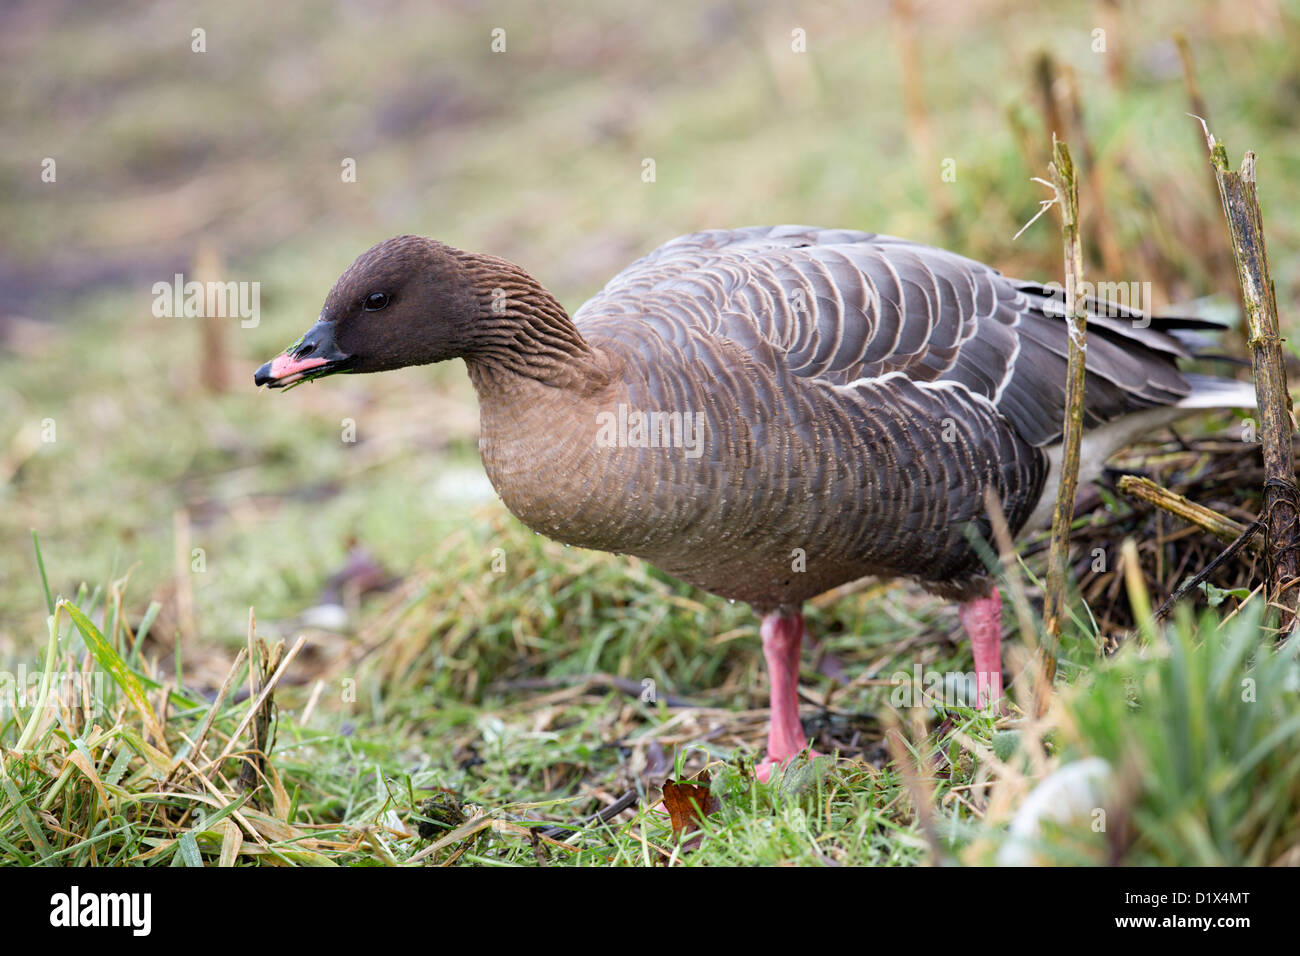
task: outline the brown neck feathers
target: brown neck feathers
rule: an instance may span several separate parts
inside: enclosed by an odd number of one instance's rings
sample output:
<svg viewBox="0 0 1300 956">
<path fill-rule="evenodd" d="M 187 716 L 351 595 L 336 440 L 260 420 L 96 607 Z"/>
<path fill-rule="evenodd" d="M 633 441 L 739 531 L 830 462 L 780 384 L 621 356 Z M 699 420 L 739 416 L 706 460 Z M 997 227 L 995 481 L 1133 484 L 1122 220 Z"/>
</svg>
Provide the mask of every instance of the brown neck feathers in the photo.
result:
<svg viewBox="0 0 1300 956">
<path fill-rule="evenodd" d="M 604 386 L 609 381 L 596 352 L 584 339 L 562 305 L 543 286 L 519 266 L 497 257 L 465 253 L 463 262 L 472 279 L 480 304 L 470 343 L 464 357 L 476 390 L 509 388 L 512 379 L 521 377 L 559 388 L 574 388 L 584 392 Z"/>
</svg>

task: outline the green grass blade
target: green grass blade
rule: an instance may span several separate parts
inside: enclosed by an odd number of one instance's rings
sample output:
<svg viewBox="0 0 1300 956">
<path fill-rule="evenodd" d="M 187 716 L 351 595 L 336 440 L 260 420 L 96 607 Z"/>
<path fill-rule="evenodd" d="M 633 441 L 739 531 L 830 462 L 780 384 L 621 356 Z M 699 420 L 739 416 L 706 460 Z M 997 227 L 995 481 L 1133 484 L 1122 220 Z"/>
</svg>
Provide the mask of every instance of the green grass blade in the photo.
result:
<svg viewBox="0 0 1300 956">
<path fill-rule="evenodd" d="M 198 846 L 196 837 L 193 831 L 187 831 L 180 836 L 177 842 L 176 857 L 182 866 L 203 868 L 203 862 Z"/>
<path fill-rule="evenodd" d="M 38 567 L 40 572 L 43 588 L 49 614 L 53 615 L 54 611 L 54 603 L 48 582 L 48 579 L 41 551 L 37 532 L 33 528 L 32 535 Z"/>
<path fill-rule="evenodd" d="M 140 715 L 151 736 L 160 744 L 164 739 L 163 730 L 140 682 L 122 658 L 90 620 L 75 606 L 65 601 L 60 606 L 65 609 L 82 635 L 90 652 L 97 662 L 114 680 Z"/>
<path fill-rule="evenodd" d="M 44 836 L 37 819 L 11 779 L 7 775 L 0 779 L 0 787 L 28 838 L 36 848 L 42 860 L 48 859 L 54 853 Z"/>
</svg>

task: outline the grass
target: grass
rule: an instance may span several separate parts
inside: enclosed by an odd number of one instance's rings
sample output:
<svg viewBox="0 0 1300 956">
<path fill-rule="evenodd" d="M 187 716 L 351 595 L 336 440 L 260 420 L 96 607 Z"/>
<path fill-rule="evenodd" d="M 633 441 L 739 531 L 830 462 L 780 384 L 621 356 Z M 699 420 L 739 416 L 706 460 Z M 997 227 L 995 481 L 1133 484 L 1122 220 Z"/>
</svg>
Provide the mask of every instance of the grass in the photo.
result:
<svg viewBox="0 0 1300 956">
<path fill-rule="evenodd" d="M 1300 670 L 1293 646 L 1279 653 L 1264 640 L 1255 602 L 1222 627 L 1209 611 L 1199 621 L 1184 613 L 1165 638 L 1130 645 L 1102 664 L 1063 667 L 1067 685 L 1045 717 L 1002 716 L 931 697 L 904 711 L 889 706 L 890 686 L 856 694 L 871 722 L 853 760 L 797 762 L 769 785 L 753 779 L 753 760 L 764 729 L 762 711 L 641 699 L 582 678 L 597 670 L 642 674 L 638 636 L 671 634 L 704 611 L 680 586 L 588 556 L 556 603 L 538 604 L 544 616 L 576 604 L 586 621 L 602 620 L 598 602 L 628 602 L 627 613 L 610 615 L 587 659 L 546 670 L 552 682 L 546 691 L 501 689 L 470 673 L 512 674 L 493 653 L 515 657 L 514 673 L 559 648 L 522 641 L 512 627 L 468 631 L 462 610 L 420 614 L 433 595 L 423 584 L 393 598 L 379 622 L 384 653 L 323 672 L 313 687 L 276 682 L 265 705 L 260 693 L 277 655 L 251 634 L 214 699 L 177 688 L 141 651 L 148 634 L 125 621 L 121 582 L 66 598 L 54 594 L 43 674 L 83 674 L 81 683 L 37 684 L 21 699 L 18 686 L 0 681 L 4 719 L 0 721 L 0 857 L 10 864 L 295 865 L 443 863 L 461 865 L 699 865 L 987 863 L 995 859 L 1016 808 L 1036 781 L 1082 757 L 1100 757 L 1116 770 L 1113 790 L 1098 800 L 1116 829 L 1097 833 L 1088 818 L 1049 825 L 1037 853 L 1056 862 L 1229 865 L 1295 862 L 1300 852 L 1295 736 L 1300 730 Z M 679 838 L 655 805 L 658 781 L 692 775 L 707 768 L 720 806 Z M 752 657 L 722 645 L 713 659 L 694 661 L 704 682 L 753 686 Z M 504 599 L 529 607 L 512 589 L 536 589 L 537 568 L 525 556 L 507 577 Z M 609 823 L 591 816 L 625 788 L 638 793 L 632 809 Z M 847 661 L 851 673 L 880 651 L 904 669 L 906 640 Z M 471 637 L 479 651 L 470 667 L 448 666 Z M 528 540 L 540 561 L 554 545 Z M 1083 658 L 1089 646 L 1079 641 L 1064 645 Z M 890 760 L 879 754 L 891 727 Z M 941 653 L 936 668 L 959 667 Z M 847 599 L 865 610 L 880 602 Z"/>
<path fill-rule="evenodd" d="M 1168 646 L 1156 646 L 1144 661 L 1139 655 L 1125 655 L 1074 694 L 1069 710 L 1067 753 L 1097 755 L 1119 769 L 1116 788 L 1130 795 L 1126 811 L 1135 840 L 1124 859 L 1138 865 L 1254 866 L 1300 862 L 1296 808 L 1300 799 L 1300 757 L 1294 746 L 1300 727 L 1295 691 L 1300 685 L 1299 645 L 1292 641 L 1276 651 L 1259 643 L 1261 609 L 1257 602 L 1221 630 L 1217 617 L 1208 611 L 1194 622 L 1189 611 L 1172 631 Z"/>
<path fill-rule="evenodd" d="M 1117 742 L 1137 740 L 1144 754 L 1185 729 L 1190 752 L 1203 752 L 1205 728 L 1174 707 L 1173 658 L 1146 644 L 1098 665 L 1085 611 L 1065 635 L 1067 692 L 1042 723 L 937 704 L 891 716 L 889 678 L 897 672 L 967 673 L 972 665 L 951 609 L 906 587 L 873 589 L 809 610 L 813 647 L 803 679 L 810 730 L 857 759 L 774 787 L 754 783 L 743 768 L 763 742 L 765 689 L 753 615 L 677 583 L 635 560 L 564 549 L 521 528 L 483 486 L 472 392 L 459 364 L 366 377 L 340 377 L 274 396 L 252 390 L 251 371 L 308 327 L 335 275 L 371 241 L 412 230 L 521 261 L 573 308 L 637 254 L 692 228 L 784 221 L 858 227 L 940 243 L 1032 279 L 1058 276 L 1058 237 L 1042 224 L 1011 242 L 1041 196 L 1028 178 L 1045 170 L 1021 154 L 1008 111 L 1045 142 L 1030 70 L 1040 48 L 1077 72 L 1116 241 L 1134 256 L 1134 279 L 1152 279 L 1160 302 L 1223 292 L 1193 236 L 1223 234 L 1179 76 L 1166 63 L 1173 29 L 1189 33 L 1217 135 L 1260 153 L 1260 190 L 1280 301 L 1295 299 L 1300 266 L 1295 3 L 1282 3 L 1277 23 L 1152 3 L 1125 24 L 1129 80 L 1113 88 L 1088 43 L 1093 3 L 1029 12 L 990 2 L 921 11 L 924 91 L 936 156 L 956 159 L 952 235 L 940 228 L 905 122 L 893 26 L 872 7 L 836 3 L 800 14 L 810 53 L 792 59 L 783 16 L 727 6 L 625 6 L 594 14 L 560 3 L 544 22 L 522 2 L 480 11 L 396 2 L 382 19 L 320 3 L 273 6 L 247 19 L 210 4 L 180 12 L 140 2 L 113 11 L 6 21 L 0 209 L 15 228 L 0 243 L 0 601 L 0 670 L 57 670 L 98 673 L 97 709 L 0 703 L 0 862 L 386 864 L 411 860 L 502 865 L 614 862 L 911 864 L 992 861 L 1017 805 L 1056 766 L 1097 755 L 1141 781 L 1179 768 L 1133 763 Z M 1285 860 L 1295 842 L 1276 748 L 1241 779 L 1223 777 L 1233 753 L 1202 763 L 1222 788 L 1173 807 L 1173 791 L 1134 791 L 1126 861 Z M 151 283 L 194 268 L 206 245 L 229 278 L 261 282 L 260 325 L 225 328 L 227 390 L 204 389 L 197 323 L 151 316 Z M 1248 751 L 1295 714 L 1284 695 L 1241 708 L 1205 683 L 1220 642 L 1206 622 L 1179 622 L 1174 646 Z M 653 805 L 660 781 L 708 766 L 723 804 L 698 848 L 683 852 Z M 274 688 L 275 737 L 254 742 L 248 733 L 250 665 L 306 632 L 311 637 Z M 344 625 L 329 631 L 309 626 L 329 581 L 362 548 L 396 581 L 388 591 L 343 586 Z M 1256 793 L 1263 823 L 1226 832 L 1216 821 Z M 441 793 L 462 811 L 437 814 L 432 841 L 415 833 L 424 801 Z M 518 828 L 531 819 L 572 828 L 540 851 Z M 609 824 L 582 821 L 628 790 L 638 807 Z M 1203 822 L 1208 836 L 1182 850 L 1171 827 Z M 48 154 L 60 161 L 57 187 L 30 174 Z M 504 23 L 511 52 L 493 58 L 487 34 Z M 657 704 L 611 686 L 655 681 Z M 209 53 L 188 52 L 193 26 L 207 27 Z M 358 183 L 340 184 L 339 161 L 358 159 Z M 1088 830 L 1061 858 L 1089 858 Z M 431 852 L 452 828 L 484 826 Z M 641 182 L 643 158 L 656 159 L 656 182 Z M 188 749 L 211 718 L 201 760 Z M 38 568 L 30 530 L 38 529 L 46 563 Z M 1133 705 L 1145 680 L 1155 703 Z"/>
</svg>

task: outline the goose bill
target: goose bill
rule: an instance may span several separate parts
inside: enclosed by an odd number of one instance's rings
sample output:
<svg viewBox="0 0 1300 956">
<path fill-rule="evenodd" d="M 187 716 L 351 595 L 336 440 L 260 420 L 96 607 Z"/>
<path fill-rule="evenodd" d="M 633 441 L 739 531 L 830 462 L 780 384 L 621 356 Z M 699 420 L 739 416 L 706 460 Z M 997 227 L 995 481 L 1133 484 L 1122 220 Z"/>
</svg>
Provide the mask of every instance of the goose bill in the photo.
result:
<svg viewBox="0 0 1300 956">
<path fill-rule="evenodd" d="M 351 366 L 352 358 L 342 353 L 334 342 L 333 327 L 327 323 L 317 322 L 300 341 L 280 355 L 260 367 L 255 374 L 255 385 L 273 388 L 284 387 L 309 376 L 315 377 L 347 370 Z"/>
</svg>

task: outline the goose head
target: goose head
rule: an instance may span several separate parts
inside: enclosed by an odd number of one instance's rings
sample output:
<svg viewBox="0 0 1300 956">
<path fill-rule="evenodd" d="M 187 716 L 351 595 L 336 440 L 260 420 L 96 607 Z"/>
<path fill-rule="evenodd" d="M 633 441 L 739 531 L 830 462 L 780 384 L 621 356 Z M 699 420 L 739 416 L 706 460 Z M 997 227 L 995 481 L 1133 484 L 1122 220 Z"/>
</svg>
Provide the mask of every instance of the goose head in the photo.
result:
<svg viewBox="0 0 1300 956">
<path fill-rule="evenodd" d="M 465 253 L 433 240 L 407 234 L 381 242 L 360 255 L 335 283 L 315 324 L 294 344 L 257 370 L 254 383 L 275 388 L 336 373 L 376 372 L 437 362 L 465 355 L 471 346 L 476 321 L 491 294 Z"/>
</svg>

